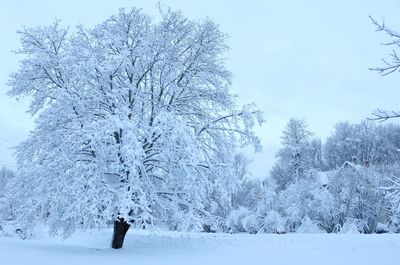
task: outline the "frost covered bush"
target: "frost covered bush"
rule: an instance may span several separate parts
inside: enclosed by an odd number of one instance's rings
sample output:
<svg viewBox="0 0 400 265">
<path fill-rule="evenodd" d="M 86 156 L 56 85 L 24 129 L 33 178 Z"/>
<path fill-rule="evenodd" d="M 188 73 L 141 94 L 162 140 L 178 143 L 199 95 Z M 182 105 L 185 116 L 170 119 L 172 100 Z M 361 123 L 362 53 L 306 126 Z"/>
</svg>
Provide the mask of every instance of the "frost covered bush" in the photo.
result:
<svg viewBox="0 0 400 265">
<path fill-rule="evenodd" d="M 337 228 L 337 232 L 340 233 L 346 234 L 349 233 L 363 233 L 368 226 L 363 220 L 356 219 L 352 219 L 348 218 L 342 226 L 339 225 Z"/>
<path fill-rule="evenodd" d="M 247 209 L 243 207 L 240 207 L 240 208 L 233 210 L 229 215 L 226 221 L 226 226 L 227 230 L 231 233 L 243 232 L 247 232 L 246 231 L 243 226 L 243 222 L 246 217 L 251 215 L 252 213 Z"/>
<path fill-rule="evenodd" d="M 244 207 L 240 207 L 240 208 L 233 210 L 229 215 L 225 223 L 225 226 L 228 232 L 233 233 L 245 232 L 253 234 L 257 233 L 262 228 L 263 224 L 263 216 L 249 210 Z"/>
<path fill-rule="evenodd" d="M 332 198 L 326 188 L 322 187 L 318 181 L 312 176 L 306 176 L 305 178 L 290 185 L 284 190 L 280 191 L 276 194 L 275 205 L 276 205 L 273 209 L 286 219 L 286 224 L 285 228 L 286 232 L 295 232 L 303 221 L 303 219 L 307 217 L 314 221 L 324 224 L 330 222 L 331 215 L 335 206 L 333 202 Z"/>
<path fill-rule="evenodd" d="M 296 232 L 298 233 L 317 234 L 321 233 L 325 233 L 327 232 L 323 229 L 321 229 L 317 222 L 313 221 L 307 216 L 302 220 L 302 221 L 300 225 L 297 229 Z"/>
<path fill-rule="evenodd" d="M 226 222 L 226 226 L 229 232 L 232 233 L 245 232 L 253 234 L 261 232 L 270 233 L 286 233 L 286 219 L 281 216 L 277 211 L 271 210 L 267 215 L 263 216 L 257 213 L 250 211 L 243 207 L 237 209 L 232 211 L 228 218 Z"/>
<path fill-rule="evenodd" d="M 287 232 L 286 230 L 286 226 L 287 220 L 283 217 L 277 212 L 273 210 L 271 210 L 263 219 L 263 223 L 260 231 L 268 233 L 277 233 L 279 234 Z"/>
<path fill-rule="evenodd" d="M 255 213 L 251 213 L 243 219 L 242 222 L 243 227 L 244 231 L 245 231 L 252 234 L 259 232 L 262 227 L 263 223 L 263 218 L 257 214 Z"/>
<path fill-rule="evenodd" d="M 336 211 L 332 213 L 332 217 L 339 226 L 346 227 L 354 223 L 358 225 L 363 224 L 362 233 L 376 233 L 378 222 L 387 222 L 388 220 L 390 202 L 385 196 L 385 191 L 379 188 L 384 186 L 385 178 L 385 174 L 380 173 L 375 166 L 367 167 L 351 163 L 347 163 L 339 170 L 332 175 L 329 190 L 337 206 Z"/>
<path fill-rule="evenodd" d="M 388 224 L 387 224 L 390 231 L 396 232 L 400 232 L 400 172 L 400 163 L 398 163 L 388 166 L 382 166 L 377 168 L 378 172 L 386 177 L 386 182 L 382 186 L 382 190 L 386 191 L 385 198 L 389 203 L 388 211 L 390 216 Z"/>
</svg>

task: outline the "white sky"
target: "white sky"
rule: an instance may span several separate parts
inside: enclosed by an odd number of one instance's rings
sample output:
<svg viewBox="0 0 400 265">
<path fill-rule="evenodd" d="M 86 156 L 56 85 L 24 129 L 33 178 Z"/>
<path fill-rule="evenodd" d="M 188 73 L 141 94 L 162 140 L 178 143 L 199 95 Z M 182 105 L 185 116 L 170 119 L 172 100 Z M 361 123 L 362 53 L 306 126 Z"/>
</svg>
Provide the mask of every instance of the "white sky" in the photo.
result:
<svg viewBox="0 0 400 265">
<path fill-rule="evenodd" d="M 208 16 L 220 25 L 222 31 L 230 35 L 228 42 L 231 49 L 228 55 L 228 67 L 235 75 L 233 89 L 239 95 L 241 103 L 255 102 L 264 112 L 267 123 L 257 130 L 264 147 L 263 152 L 252 156 L 253 162 L 250 168 L 254 176 L 265 177 L 274 162 L 274 156 L 280 145 L 280 135 L 287 121 L 292 117 L 306 118 L 313 132 L 324 139 L 329 136 L 335 122 L 347 120 L 357 122 L 369 116 L 372 111 L 379 107 L 389 109 L 400 109 L 399 105 L 400 91 L 399 87 L 400 73 L 382 77 L 367 68 L 380 65 L 380 58 L 386 57 L 391 48 L 378 45 L 388 39 L 381 33 L 376 33 L 368 17 L 370 15 L 378 19 L 385 17 L 385 23 L 400 30 L 400 0 L 388 0 L 384 1 L 368 0 L 305 1 L 295 0 L 269 1 L 265 0 L 229 1 L 208 0 L 194 1 L 162 0 L 163 5 L 182 10 L 188 18 L 203 18 Z M 157 15 L 156 1 L 134 0 L 129 1 L 121 0 L 106 1 L 96 0 L 58 0 L 15 0 L 2 2 L 0 8 L 0 165 L 15 166 L 15 161 L 9 148 L 25 138 L 33 127 L 33 121 L 25 112 L 27 103 L 8 98 L 5 94 L 8 89 L 5 83 L 10 72 L 17 69 L 19 59 L 10 51 L 19 47 L 19 40 L 16 33 L 22 26 L 47 25 L 53 22 L 55 18 L 61 19 L 64 25 L 74 26 L 80 23 L 91 26 L 101 22 L 122 7 L 141 7 L 147 13 Z"/>
</svg>

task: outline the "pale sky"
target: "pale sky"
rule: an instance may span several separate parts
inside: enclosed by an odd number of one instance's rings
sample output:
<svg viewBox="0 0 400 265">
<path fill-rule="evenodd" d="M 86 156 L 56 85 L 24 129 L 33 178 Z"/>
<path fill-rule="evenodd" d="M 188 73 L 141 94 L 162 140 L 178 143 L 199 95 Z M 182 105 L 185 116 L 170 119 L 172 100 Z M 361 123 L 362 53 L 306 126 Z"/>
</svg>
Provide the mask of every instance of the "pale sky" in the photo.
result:
<svg viewBox="0 0 400 265">
<path fill-rule="evenodd" d="M 379 65 L 381 57 L 386 57 L 392 48 L 379 45 L 387 39 L 384 34 L 376 32 L 368 17 L 370 15 L 379 20 L 385 17 L 385 22 L 400 31 L 400 0 L 389 0 L 383 1 L 369 0 L 303 1 L 299 0 L 263 1 L 250 0 L 244 1 L 227 1 L 210 0 L 194 1 L 162 0 L 163 5 L 183 11 L 187 17 L 197 19 L 209 17 L 219 24 L 222 31 L 230 36 L 227 44 L 232 48 L 227 55 L 227 66 L 234 73 L 233 91 L 238 94 L 241 103 L 255 102 L 264 113 L 267 122 L 256 131 L 263 143 L 264 151 L 252 156 L 251 171 L 255 177 L 265 177 L 274 162 L 274 157 L 280 145 L 280 135 L 287 121 L 292 117 L 304 118 L 308 121 L 310 130 L 324 140 L 331 132 L 335 123 L 346 120 L 358 122 L 367 117 L 378 107 L 386 109 L 400 109 L 400 72 L 383 78 L 367 68 Z M 24 26 L 47 25 L 53 22 L 56 18 L 61 19 L 64 25 L 74 26 L 81 23 L 87 26 L 98 24 L 117 12 L 120 7 L 141 7 L 146 13 L 157 16 L 156 1 L 134 0 L 93 1 L 73 0 L 9 0 L 1 3 L 0 12 L 0 165 L 15 166 L 10 147 L 25 139 L 33 126 L 33 121 L 25 112 L 27 108 L 26 100 L 20 101 L 8 98 L 5 94 L 8 88 L 5 84 L 10 73 L 18 68 L 18 57 L 10 52 L 19 47 L 19 41 L 16 31 Z"/>
</svg>

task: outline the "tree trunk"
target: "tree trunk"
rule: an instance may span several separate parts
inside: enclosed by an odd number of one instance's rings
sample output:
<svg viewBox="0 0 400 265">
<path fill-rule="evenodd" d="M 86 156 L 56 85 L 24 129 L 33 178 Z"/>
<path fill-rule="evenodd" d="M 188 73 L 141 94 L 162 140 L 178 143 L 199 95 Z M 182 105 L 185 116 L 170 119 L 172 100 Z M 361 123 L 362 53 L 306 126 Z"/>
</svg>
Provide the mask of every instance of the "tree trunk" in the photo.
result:
<svg viewBox="0 0 400 265">
<path fill-rule="evenodd" d="M 118 218 L 114 223 L 114 229 L 112 243 L 112 248 L 114 249 L 118 249 L 122 248 L 125 236 L 130 226 L 123 218 Z"/>
</svg>

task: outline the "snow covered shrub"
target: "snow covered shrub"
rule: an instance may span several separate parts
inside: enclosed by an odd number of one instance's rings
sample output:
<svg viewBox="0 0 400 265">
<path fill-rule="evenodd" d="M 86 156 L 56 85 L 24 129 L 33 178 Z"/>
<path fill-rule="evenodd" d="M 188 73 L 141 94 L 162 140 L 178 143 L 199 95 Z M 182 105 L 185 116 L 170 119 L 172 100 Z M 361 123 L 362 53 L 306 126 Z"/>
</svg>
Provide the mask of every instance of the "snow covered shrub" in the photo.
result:
<svg viewBox="0 0 400 265">
<path fill-rule="evenodd" d="M 400 171 L 400 163 L 396 163 L 389 166 L 382 166 L 377 168 L 377 170 L 381 175 L 385 176 L 386 182 L 382 185 L 381 190 L 385 191 L 385 198 L 387 201 L 387 210 L 386 214 L 389 216 L 387 224 L 389 230 L 393 232 L 400 232 Z M 379 220 L 380 223 L 384 220 Z"/>
<path fill-rule="evenodd" d="M 338 205 L 336 212 L 332 216 L 336 223 L 336 226 L 342 227 L 346 227 L 351 225 L 363 228 L 362 233 L 375 233 L 378 222 L 384 223 L 388 221 L 388 213 L 387 208 L 390 204 L 383 190 L 379 188 L 384 184 L 385 176 L 379 172 L 375 166 L 364 166 L 348 162 L 346 162 L 342 167 L 333 174 L 329 187 L 329 190 L 333 197 L 336 205 Z"/>
<path fill-rule="evenodd" d="M 338 230 L 337 232 L 345 234 L 350 233 L 363 233 L 368 226 L 366 222 L 362 220 L 348 218 L 346 221 L 343 225 L 344 226 L 338 226 Z"/>
<path fill-rule="evenodd" d="M 394 213 L 391 213 L 389 221 L 387 225 L 388 229 L 388 231 L 395 233 L 400 233 L 400 213 L 396 212 L 392 212 Z"/>
<path fill-rule="evenodd" d="M 326 231 L 325 230 L 320 228 L 317 222 L 313 221 L 307 216 L 305 217 L 304 217 L 300 225 L 296 231 L 298 233 L 317 234 L 322 233 L 326 233 Z"/>
<path fill-rule="evenodd" d="M 211 232 L 227 232 L 228 230 L 226 224 L 226 217 L 214 216 L 213 215 L 210 219 L 203 223 L 203 231 L 206 232 L 207 232 L 204 226 L 204 225 L 209 226 Z"/>
<path fill-rule="evenodd" d="M 148 225 L 152 226 L 152 225 L 165 227 L 171 231 L 202 231 L 203 219 L 196 215 L 189 212 L 182 211 L 176 208 L 171 207 L 163 213 L 163 220 L 158 220 Z M 143 227 L 138 227 L 141 228 Z"/>
<path fill-rule="evenodd" d="M 287 220 L 281 216 L 278 212 L 272 210 L 264 217 L 262 226 L 260 230 L 260 231 L 268 233 L 279 233 L 277 234 L 285 233 L 287 232 L 286 227 Z"/>
<path fill-rule="evenodd" d="M 330 218 L 335 206 L 329 192 L 322 186 L 320 182 L 315 179 L 315 176 L 307 175 L 304 178 L 290 185 L 284 190 L 278 192 L 277 195 L 275 210 L 281 214 L 286 220 L 286 232 L 295 232 L 301 224 L 306 216 L 313 221 L 323 224 L 330 222 Z"/>
<path fill-rule="evenodd" d="M 246 232 L 246 231 L 243 226 L 243 220 L 252 213 L 249 210 L 244 207 L 240 207 L 240 208 L 233 210 L 229 215 L 226 221 L 226 226 L 229 232 L 232 233 L 242 232 Z"/>
<path fill-rule="evenodd" d="M 255 213 L 250 213 L 249 215 L 244 218 L 242 222 L 243 228 L 246 232 L 253 234 L 259 232 L 263 224 L 263 218 L 257 214 Z"/>
</svg>

